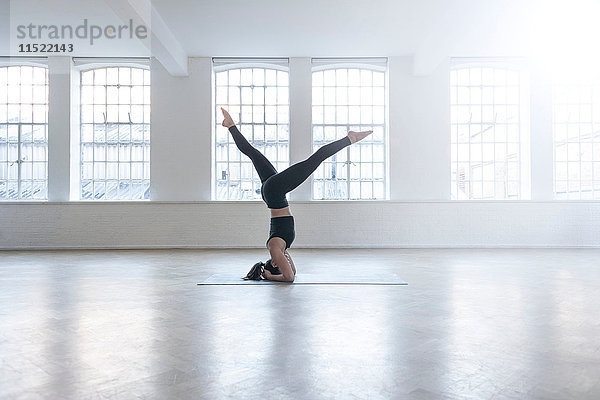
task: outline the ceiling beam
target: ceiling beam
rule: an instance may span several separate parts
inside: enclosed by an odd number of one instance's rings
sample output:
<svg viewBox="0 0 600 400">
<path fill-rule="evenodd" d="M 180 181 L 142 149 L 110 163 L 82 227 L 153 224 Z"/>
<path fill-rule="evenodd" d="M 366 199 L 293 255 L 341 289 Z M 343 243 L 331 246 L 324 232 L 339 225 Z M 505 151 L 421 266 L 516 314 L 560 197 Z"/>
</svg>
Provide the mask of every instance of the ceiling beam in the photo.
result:
<svg viewBox="0 0 600 400">
<path fill-rule="evenodd" d="M 126 23 L 132 20 L 137 24 L 146 26 L 150 31 L 150 40 L 144 40 L 142 41 L 149 51 L 152 57 L 156 58 L 171 75 L 176 76 L 188 76 L 188 58 L 187 54 L 164 20 L 152 4 L 150 0 L 104 0 L 106 3 L 121 20 Z"/>
</svg>

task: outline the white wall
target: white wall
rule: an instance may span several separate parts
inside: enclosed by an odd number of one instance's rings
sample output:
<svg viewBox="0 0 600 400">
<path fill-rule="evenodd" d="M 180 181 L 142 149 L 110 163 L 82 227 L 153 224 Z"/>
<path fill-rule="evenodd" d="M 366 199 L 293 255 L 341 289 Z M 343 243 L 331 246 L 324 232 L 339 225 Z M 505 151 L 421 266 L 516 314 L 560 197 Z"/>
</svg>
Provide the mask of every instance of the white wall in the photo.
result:
<svg viewBox="0 0 600 400">
<path fill-rule="evenodd" d="M 151 199 L 158 201 L 175 201 L 210 200 L 211 196 L 211 117 L 211 83 L 212 67 L 210 58 L 189 58 L 189 77 L 173 77 L 153 58 L 151 65 L 151 100 L 152 104 L 151 121 Z"/>
<path fill-rule="evenodd" d="M 449 133 L 450 119 L 449 60 L 439 65 L 433 73 L 425 77 L 413 75 L 413 57 L 390 57 L 389 62 L 389 137 L 391 194 L 390 198 L 394 200 L 450 200 L 450 137 Z"/>
<path fill-rule="evenodd" d="M 312 247 L 549 247 L 599 247 L 600 206 L 598 202 L 401 202 L 362 202 L 352 203 L 336 201 L 332 202 L 290 202 L 296 221 L 297 236 L 293 248 Z M 2 226 L 11 228 L 0 230 L 1 248 L 107 248 L 198 247 L 264 247 L 268 232 L 268 211 L 263 203 L 255 202 L 234 203 L 196 202 L 96 203 L 77 202 L 71 203 L 30 204 L 26 206 L 16 204 L 1 204 Z"/>
<path fill-rule="evenodd" d="M 49 98 L 48 108 L 53 111 L 48 113 L 48 201 L 64 201 L 69 200 L 69 196 L 71 180 L 70 156 L 71 148 L 70 136 L 71 128 L 70 112 L 71 108 L 71 58 L 65 56 L 49 57 L 48 63 L 49 77 Z"/>
<path fill-rule="evenodd" d="M 413 76 L 410 57 L 391 57 L 389 65 L 389 124 L 391 200 L 378 202 L 305 202 L 309 186 L 292 198 L 291 208 L 297 222 L 297 238 L 294 247 L 504 246 L 600 246 L 600 202 L 572 201 L 552 201 L 552 175 L 546 172 L 548 157 L 533 158 L 534 201 L 493 201 L 457 202 L 449 200 L 449 126 L 448 63 L 443 63 L 429 76 Z M 152 195 L 155 202 L 112 202 L 0 203 L 0 248 L 80 248 L 195 247 L 263 247 L 267 236 L 269 215 L 264 203 L 210 202 L 211 168 L 211 133 L 212 125 L 210 58 L 191 58 L 189 64 L 190 76 L 184 78 L 170 76 L 158 63 L 152 62 Z M 306 106 L 291 112 L 291 160 L 308 155 L 306 136 L 308 110 Z M 532 129 L 546 152 L 549 125 L 543 122 L 549 105 L 543 101 L 533 105 Z M 307 58 L 293 59 L 290 66 L 305 73 L 299 82 L 291 81 L 292 90 L 306 84 Z M 546 84 L 542 81 L 532 86 L 532 100 L 545 99 Z M 291 93 L 291 104 L 304 104 L 310 97 L 305 90 L 297 90 Z M 55 165 L 64 166 L 66 161 L 55 160 Z M 57 157 L 68 157 L 68 151 Z"/>
</svg>

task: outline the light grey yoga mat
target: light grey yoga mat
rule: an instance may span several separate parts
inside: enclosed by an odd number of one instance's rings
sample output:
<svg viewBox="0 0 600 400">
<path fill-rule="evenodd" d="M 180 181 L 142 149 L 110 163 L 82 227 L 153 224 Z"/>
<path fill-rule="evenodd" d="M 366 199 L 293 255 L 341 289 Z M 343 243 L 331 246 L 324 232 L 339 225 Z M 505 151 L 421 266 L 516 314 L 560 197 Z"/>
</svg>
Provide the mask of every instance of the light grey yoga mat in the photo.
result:
<svg viewBox="0 0 600 400">
<path fill-rule="evenodd" d="M 340 273 L 338 274 L 297 274 L 293 284 L 326 284 L 349 285 L 407 285 L 407 282 L 403 281 L 400 277 L 394 274 L 356 274 Z M 290 285 L 286 282 L 268 281 L 263 280 L 259 281 L 243 280 L 241 276 L 230 274 L 214 274 L 202 282 L 197 285 L 262 285 L 283 284 Z"/>
</svg>

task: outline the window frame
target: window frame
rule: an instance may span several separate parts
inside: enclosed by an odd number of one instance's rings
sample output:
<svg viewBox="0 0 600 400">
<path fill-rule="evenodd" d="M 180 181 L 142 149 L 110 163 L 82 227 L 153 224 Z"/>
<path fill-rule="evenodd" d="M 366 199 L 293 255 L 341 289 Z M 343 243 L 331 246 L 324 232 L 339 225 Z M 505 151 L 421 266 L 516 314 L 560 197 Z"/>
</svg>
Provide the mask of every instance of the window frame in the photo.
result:
<svg viewBox="0 0 600 400">
<path fill-rule="evenodd" d="M 315 145 L 315 128 L 313 111 L 315 106 L 312 92 L 314 88 L 313 79 L 315 72 L 334 71 L 340 69 L 350 69 L 367 70 L 373 72 L 380 72 L 384 74 L 383 92 L 383 124 L 360 124 L 356 125 L 349 122 L 349 113 L 347 124 L 316 124 L 323 127 L 330 125 L 336 128 L 344 126 L 348 130 L 354 126 L 372 127 L 381 126 L 383 137 L 381 142 L 372 142 L 383 146 L 383 196 L 379 198 L 373 198 L 373 188 L 371 198 L 362 198 L 362 185 L 359 184 L 359 198 L 351 198 L 351 164 L 357 164 L 350 160 L 351 145 L 344 149 L 346 153 L 346 176 L 346 198 L 315 198 L 315 174 L 311 174 L 311 201 L 382 201 L 389 200 L 390 196 L 389 161 L 389 141 L 388 137 L 389 123 L 389 66 L 387 58 L 313 58 L 311 72 L 311 147 L 314 152 L 319 145 Z M 373 166 L 376 162 L 372 159 L 368 162 L 358 161 L 359 169 L 364 164 L 371 164 L 373 172 Z M 364 182 L 381 182 L 372 178 Z M 316 105 L 323 107 L 327 106 L 324 102 L 320 105 Z M 324 168 L 322 164 L 316 172 Z M 376 87 L 371 82 L 371 88 Z M 329 179 L 323 178 L 323 183 Z M 371 107 L 375 107 L 372 100 Z M 363 183 L 359 176 L 359 183 Z M 346 107 L 350 107 L 349 103 Z"/>
<path fill-rule="evenodd" d="M 150 189 L 151 185 L 151 120 L 152 106 L 151 93 L 152 83 L 150 63 L 147 58 L 117 59 L 74 58 L 74 68 L 77 73 L 73 83 L 79 93 L 74 93 L 76 98 L 76 105 L 79 111 L 75 113 L 77 119 L 72 121 L 80 131 L 77 140 L 78 155 L 72 164 L 78 168 L 76 180 L 77 193 L 72 193 L 72 200 L 89 202 L 118 202 L 151 201 Z M 139 69 L 150 72 L 150 83 L 146 85 L 144 76 L 142 76 L 142 88 L 147 86 L 150 94 L 149 104 L 144 103 L 146 98 L 142 97 L 142 122 L 138 124 L 132 121 L 126 123 L 120 121 L 109 123 L 105 114 L 104 130 L 108 124 L 123 125 L 129 125 L 132 133 L 134 125 L 142 125 L 142 151 L 141 171 L 142 179 L 132 179 L 131 165 L 134 161 L 129 160 L 130 170 L 128 179 L 111 179 L 107 178 L 106 170 L 108 161 L 106 160 L 97 162 L 105 164 L 105 177 L 97 180 L 105 183 L 110 180 L 117 180 L 117 197 L 111 198 L 106 198 L 107 191 L 106 186 L 102 198 L 94 198 L 95 191 L 92 185 L 91 198 L 83 198 L 83 176 L 84 172 L 83 145 L 83 125 L 91 125 L 93 136 L 96 125 L 102 125 L 96 122 L 84 122 L 82 117 L 84 104 L 82 104 L 83 86 L 97 87 L 102 86 L 106 87 L 111 86 L 104 82 L 104 85 L 83 85 L 83 73 L 98 70 L 111 68 L 122 68 Z M 134 181 L 140 181 L 145 188 L 141 194 L 141 198 L 131 198 L 131 186 Z M 129 198 L 118 198 L 118 184 L 129 181 Z M 145 123 L 145 106 L 150 108 L 148 117 Z M 92 159 L 91 163 L 92 167 L 92 174 L 95 174 L 94 167 L 96 160 Z M 122 161 L 116 161 L 119 174 Z M 105 93 L 104 103 L 106 107 L 108 99 Z M 134 143 L 130 136 L 129 143 L 131 147 Z M 96 178 L 92 178 L 90 183 L 94 185 Z M 118 137 L 116 143 L 120 145 L 121 141 Z M 86 105 L 96 106 L 95 102 Z M 130 98 L 129 106 L 133 105 Z M 95 143 L 95 139 L 92 135 L 93 143 Z M 124 104 L 119 102 L 117 106 Z M 146 129 L 148 138 L 146 139 Z M 146 160 L 146 151 L 148 155 Z M 120 82 L 117 87 L 121 86 Z"/>
<path fill-rule="evenodd" d="M 464 57 L 453 57 L 450 61 L 449 89 L 450 121 L 450 201 L 510 201 L 531 200 L 531 175 L 530 167 L 531 163 L 530 146 L 531 137 L 530 124 L 530 107 L 529 66 L 526 59 L 519 57 L 484 57 L 480 58 Z M 494 131 L 494 141 L 487 144 L 492 144 L 494 156 L 491 161 L 494 167 L 494 181 L 488 181 L 484 179 L 483 167 L 489 163 L 484 159 L 483 140 L 480 140 L 481 150 L 481 179 L 475 181 L 481 183 L 481 197 L 459 198 L 459 179 L 455 179 L 459 174 L 458 165 L 464 163 L 473 164 L 471 153 L 471 138 L 469 134 L 469 140 L 467 144 L 469 148 L 469 161 L 460 161 L 458 157 L 458 149 L 459 141 L 454 141 L 455 131 L 458 139 L 458 126 L 465 123 L 455 122 L 453 115 L 453 107 L 464 106 L 472 107 L 476 105 L 470 101 L 466 104 L 460 103 L 456 92 L 456 103 L 453 102 L 453 91 L 461 87 L 502 87 L 507 88 L 511 86 L 507 83 L 500 85 L 493 83 L 484 85 L 482 81 L 477 85 L 466 85 L 452 84 L 452 74 L 461 70 L 470 68 L 489 69 L 512 70 L 518 72 L 518 99 L 517 110 L 518 120 L 515 124 L 518 128 L 518 142 L 512 142 L 508 140 L 508 118 L 503 124 L 507 125 L 506 140 L 500 143 L 495 140 L 496 135 Z M 510 143 L 517 144 L 518 157 L 517 168 L 519 177 L 516 183 L 518 194 L 515 198 L 497 198 L 496 184 L 500 181 L 496 180 L 496 144 L 506 144 L 506 158 L 509 154 L 508 147 Z M 483 98 L 479 106 L 481 110 L 481 119 L 478 123 L 483 127 L 486 123 L 483 119 L 483 106 L 490 105 L 494 111 L 497 105 L 507 107 L 514 105 L 507 100 L 503 103 L 497 103 L 494 90 L 491 104 L 483 103 Z M 494 187 L 494 196 L 488 198 L 484 197 L 485 190 L 483 184 L 486 182 L 492 182 Z M 505 161 L 507 170 L 506 176 L 508 176 L 509 161 Z M 469 132 L 472 122 L 468 122 Z M 453 171 L 456 165 L 456 177 Z M 456 187 L 456 198 L 453 191 Z M 495 122 L 489 126 L 495 126 Z M 465 182 L 470 184 L 471 180 Z"/>
<path fill-rule="evenodd" d="M 568 200 L 600 200 L 600 194 L 600 146 L 600 76 L 594 76 L 584 81 L 583 79 L 589 77 L 577 77 L 577 79 L 568 79 L 555 77 L 552 82 L 552 128 L 553 192 L 554 199 L 563 201 Z M 589 163 L 591 176 L 589 181 L 590 189 L 584 190 L 585 181 L 583 171 L 584 163 Z M 589 142 L 582 139 L 582 126 L 589 125 Z M 576 164 L 578 178 L 573 179 L 569 177 L 571 164 Z M 570 102 L 567 92 L 577 90 L 578 102 Z M 590 160 L 583 160 L 584 151 L 583 146 L 586 142 L 590 144 L 589 152 Z M 589 89 L 589 103 L 581 100 L 581 89 Z M 563 164 L 566 179 L 557 179 L 559 164 Z M 589 121 L 585 121 L 582 115 L 582 106 L 589 106 Z M 564 136 L 561 141 L 557 139 L 558 125 L 564 125 Z M 574 141 L 570 133 L 571 125 L 577 126 L 577 137 Z M 560 111 L 566 114 L 566 119 L 557 122 L 560 107 L 564 108 Z M 577 160 L 571 160 L 572 153 L 571 145 L 577 149 Z M 577 109 L 577 117 L 575 121 L 570 120 L 573 107 Z M 564 192 L 557 192 L 559 180 L 566 187 Z M 558 102 L 557 92 L 562 90 L 564 95 L 563 102 Z M 564 146 L 563 156 L 558 157 L 559 149 Z M 577 190 L 571 190 L 571 182 L 576 183 Z M 585 192 L 589 192 L 589 196 L 584 196 Z"/>
<path fill-rule="evenodd" d="M 33 202 L 37 201 L 48 202 L 48 161 L 49 157 L 48 150 L 49 105 L 49 69 L 46 57 L 13 57 L 5 60 L 0 58 L 0 68 L 6 68 L 8 77 L 8 69 L 17 67 L 20 72 L 22 67 L 40 68 L 45 71 L 45 85 L 34 85 L 33 78 L 34 71 L 32 69 L 32 91 L 35 86 L 45 86 L 45 103 L 35 103 L 32 92 L 32 101 L 28 103 L 18 102 L 20 115 L 22 105 L 29 105 L 32 107 L 31 114 L 31 122 L 22 122 L 20 116 L 18 122 L 13 122 L 7 121 L 0 124 L 6 126 L 7 142 L 7 157 L 9 150 L 9 126 L 17 126 L 17 159 L 11 163 L 11 160 L 1 161 L 6 164 L 8 174 L 8 168 L 16 163 L 17 165 L 17 198 L 8 198 L 9 180 L 7 175 L 6 184 L 7 198 L 0 198 L 0 202 Z M 31 163 L 31 178 L 25 180 L 31 182 L 32 188 L 35 181 L 40 181 L 44 182 L 42 191 L 44 195 L 38 198 L 34 197 L 23 197 L 23 164 Z M 44 140 L 36 143 L 43 145 L 44 151 L 44 161 L 36 161 L 33 157 L 35 140 L 34 137 L 34 126 L 44 127 Z M 25 143 L 22 138 L 23 126 L 31 126 L 32 130 L 31 145 L 32 143 L 32 159 L 28 161 L 23 159 L 23 148 Z M 34 106 L 41 105 L 45 107 L 45 122 L 34 122 Z M 36 162 L 44 165 L 45 178 L 41 179 L 34 179 L 35 167 Z M 7 94 L 7 102 L 1 104 L 6 104 L 7 110 L 11 104 L 8 100 L 8 92 Z M 20 80 L 18 87 L 23 86 Z"/>
<path fill-rule="evenodd" d="M 275 107 L 283 106 L 287 107 L 287 123 L 279 123 L 277 115 L 277 122 L 268 125 L 274 125 L 278 130 L 280 125 L 287 126 L 288 137 L 287 142 L 287 161 L 279 161 L 279 146 L 281 142 L 277 137 L 276 144 L 277 160 L 269 160 L 278 171 L 287 168 L 290 164 L 290 144 L 291 140 L 290 129 L 291 125 L 290 118 L 291 109 L 290 104 L 291 97 L 289 89 L 291 72 L 289 66 L 289 60 L 285 58 L 278 59 L 230 58 L 212 58 L 211 87 L 213 93 L 211 97 L 212 111 L 211 160 L 211 200 L 220 202 L 231 201 L 249 202 L 262 200 L 259 193 L 254 193 L 253 198 L 243 199 L 230 199 L 230 173 L 227 174 L 227 198 L 223 199 L 218 198 L 218 164 L 224 162 L 229 172 L 231 163 L 240 164 L 240 173 L 239 182 L 242 183 L 241 169 L 244 164 L 252 162 L 243 160 L 244 155 L 240 153 L 240 161 L 229 161 L 229 150 L 227 150 L 227 161 L 221 161 L 217 159 L 218 146 L 217 139 L 218 129 L 225 129 L 220 126 L 221 114 L 216 108 L 224 103 L 219 103 L 217 97 L 217 73 L 234 70 L 251 69 L 264 69 L 266 75 L 266 70 L 273 70 L 287 73 L 287 85 L 288 93 L 287 103 L 283 104 L 276 103 Z M 242 122 L 241 107 L 243 106 L 240 88 L 240 115 L 231 115 L 242 134 L 247 134 L 243 125 L 261 125 L 260 123 Z M 252 165 L 251 172 L 253 189 L 257 184 L 260 188 L 260 180 Z M 262 105 L 264 112 L 262 125 L 266 127 L 266 99 Z M 233 142 L 232 138 L 228 137 L 228 148 Z M 254 140 L 246 137 L 249 143 L 254 145 Z M 274 87 L 279 88 L 279 82 Z M 242 88 L 241 81 L 239 87 Z M 265 81 L 265 90 L 267 86 Z"/>
</svg>

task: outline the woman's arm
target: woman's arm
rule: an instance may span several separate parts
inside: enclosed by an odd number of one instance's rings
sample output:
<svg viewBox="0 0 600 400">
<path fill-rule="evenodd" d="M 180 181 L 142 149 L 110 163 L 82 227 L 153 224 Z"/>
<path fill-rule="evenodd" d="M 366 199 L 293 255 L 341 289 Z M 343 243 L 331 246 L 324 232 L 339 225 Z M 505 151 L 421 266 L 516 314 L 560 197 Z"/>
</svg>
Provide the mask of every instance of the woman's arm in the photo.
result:
<svg viewBox="0 0 600 400">
<path fill-rule="evenodd" d="M 285 253 L 286 257 L 290 263 L 291 267 L 293 271 L 293 272 L 295 276 L 297 272 L 296 271 L 295 265 L 292 258 L 287 251 L 287 250 L 288 249 L 284 250 L 284 255 Z"/>
<path fill-rule="evenodd" d="M 264 270 L 264 275 L 265 279 L 274 281 L 289 282 L 293 282 L 295 277 L 292 274 L 291 278 L 289 277 L 286 278 L 283 274 L 278 275 L 274 275 L 269 272 L 268 270 Z"/>
<path fill-rule="evenodd" d="M 281 275 L 275 275 L 271 274 L 267 269 L 264 273 L 265 278 L 271 280 L 293 282 L 295 277 L 295 271 L 292 267 L 290 262 L 281 249 L 273 246 L 268 248 L 271 255 L 271 262 L 281 271 Z"/>
</svg>

